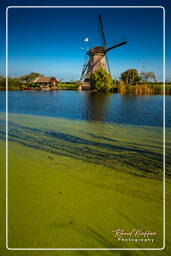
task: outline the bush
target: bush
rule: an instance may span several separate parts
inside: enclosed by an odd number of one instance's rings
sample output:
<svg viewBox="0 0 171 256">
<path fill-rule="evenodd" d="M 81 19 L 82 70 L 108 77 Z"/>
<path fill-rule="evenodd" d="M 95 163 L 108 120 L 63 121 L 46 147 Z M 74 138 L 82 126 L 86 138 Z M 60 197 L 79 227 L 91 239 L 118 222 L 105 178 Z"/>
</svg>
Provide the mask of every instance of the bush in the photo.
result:
<svg viewBox="0 0 171 256">
<path fill-rule="evenodd" d="M 111 75 L 108 73 L 103 69 L 100 69 L 94 72 L 90 75 L 90 81 L 91 89 L 97 90 L 100 91 L 110 91 L 112 87 L 113 83 Z"/>
</svg>

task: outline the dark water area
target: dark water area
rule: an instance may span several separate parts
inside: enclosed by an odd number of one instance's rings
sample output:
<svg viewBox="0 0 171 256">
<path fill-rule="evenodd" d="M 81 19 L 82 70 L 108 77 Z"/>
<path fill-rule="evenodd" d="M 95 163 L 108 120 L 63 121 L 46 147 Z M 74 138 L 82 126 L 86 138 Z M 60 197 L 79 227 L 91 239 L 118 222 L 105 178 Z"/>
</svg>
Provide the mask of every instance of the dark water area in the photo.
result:
<svg viewBox="0 0 171 256">
<path fill-rule="evenodd" d="M 131 96 L 132 95 L 109 94 L 97 92 L 83 91 L 53 91 L 49 92 L 39 91 L 8 91 L 9 113 L 18 113 L 54 117 L 60 117 L 74 120 L 90 120 L 133 125 L 143 125 L 161 127 L 163 124 L 163 96 L 159 95 Z M 166 127 L 171 127 L 171 96 L 166 96 Z M 5 113 L 5 91 L 0 91 L 0 111 Z"/>
</svg>

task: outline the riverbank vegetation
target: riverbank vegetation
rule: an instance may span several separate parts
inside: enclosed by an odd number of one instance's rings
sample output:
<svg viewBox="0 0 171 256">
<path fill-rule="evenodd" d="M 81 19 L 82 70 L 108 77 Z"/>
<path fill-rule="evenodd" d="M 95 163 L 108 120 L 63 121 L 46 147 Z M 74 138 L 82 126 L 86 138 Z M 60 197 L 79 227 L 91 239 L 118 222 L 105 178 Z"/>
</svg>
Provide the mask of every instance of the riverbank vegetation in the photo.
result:
<svg viewBox="0 0 171 256">
<path fill-rule="evenodd" d="M 163 83 L 148 83 L 132 85 L 127 85 L 124 83 L 120 83 L 118 87 L 119 88 L 114 88 L 114 90 L 123 95 L 129 94 L 132 95 L 143 95 L 147 94 L 150 95 L 157 94 L 161 95 L 164 94 L 164 87 Z M 165 83 L 165 94 L 167 95 L 171 95 L 171 83 L 169 82 L 170 83 Z"/>
<path fill-rule="evenodd" d="M 92 90 L 103 91 L 109 91 L 115 93 L 119 93 L 123 95 L 126 94 L 137 95 L 141 95 L 150 94 L 148 95 L 157 94 L 164 94 L 164 86 L 162 82 L 156 82 L 156 77 L 154 73 L 152 72 L 145 72 L 137 73 L 139 72 L 135 69 L 130 69 L 125 71 L 121 73 L 120 78 L 120 80 L 113 80 L 112 82 L 112 78 L 111 75 L 104 70 L 102 69 L 101 69 L 91 74 L 90 79 L 91 88 Z M 165 94 L 169 95 L 170 94 L 171 96 L 171 82 L 166 82 L 165 85 Z"/>
<path fill-rule="evenodd" d="M 101 91 L 110 91 L 112 89 L 113 85 L 113 83 L 111 75 L 103 69 L 100 69 L 90 75 L 90 81 L 91 89 Z"/>
<path fill-rule="evenodd" d="M 157 83 L 155 74 L 152 72 L 144 72 L 144 71 L 140 73 L 135 69 L 130 69 L 123 72 L 122 72 L 120 77 L 121 81 L 121 82 L 118 87 L 118 92 L 122 94 L 145 95 L 143 94 L 163 94 L 164 92 L 164 85 L 162 82 L 158 82 Z M 165 85 L 165 94 L 171 94 L 171 82 L 166 82 Z"/>
<path fill-rule="evenodd" d="M 80 84 L 80 82 L 78 81 L 65 82 L 61 82 L 61 81 L 57 84 L 57 88 L 60 89 L 64 90 L 65 89 L 74 90 L 79 88 Z"/>
<path fill-rule="evenodd" d="M 152 72 L 144 72 L 138 73 L 137 69 L 130 69 L 122 72 L 119 79 L 112 79 L 111 75 L 104 70 L 100 69 L 92 74 L 90 78 L 91 89 L 97 91 L 108 91 L 114 93 L 119 93 L 123 95 L 126 94 L 134 95 L 157 94 L 164 94 L 164 87 L 163 82 L 157 82 L 155 74 Z M 40 85 L 36 85 L 33 81 L 39 76 L 43 76 L 42 74 L 33 72 L 19 77 L 8 77 L 8 90 L 41 90 Z M 63 81 L 61 78 L 53 90 L 76 90 L 80 88 L 81 81 Z M 6 80 L 5 76 L 0 76 L 0 90 L 6 90 Z M 171 81 L 165 82 L 165 95 L 171 95 Z"/>
<path fill-rule="evenodd" d="M 34 80 L 39 76 L 43 76 L 42 74 L 33 72 L 19 77 L 8 77 L 8 89 L 11 90 L 22 90 L 26 89 L 35 90 L 39 90 L 40 88 L 40 86 L 34 83 Z M 78 81 L 70 81 L 64 82 L 63 83 L 62 78 L 58 83 L 55 89 L 62 89 L 60 90 L 68 89 L 72 90 L 73 89 L 78 89 L 80 85 L 80 82 Z M 5 90 L 6 88 L 6 80 L 5 76 L 0 76 L 0 90 Z"/>
</svg>

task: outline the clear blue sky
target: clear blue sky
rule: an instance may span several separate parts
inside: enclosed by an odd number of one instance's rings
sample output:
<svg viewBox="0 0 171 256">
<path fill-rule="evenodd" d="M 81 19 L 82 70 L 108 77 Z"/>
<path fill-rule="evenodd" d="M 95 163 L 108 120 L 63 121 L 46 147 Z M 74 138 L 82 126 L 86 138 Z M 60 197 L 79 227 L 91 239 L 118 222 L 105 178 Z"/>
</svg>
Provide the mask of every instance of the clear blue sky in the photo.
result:
<svg viewBox="0 0 171 256">
<path fill-rule="evenodd" d="M 122 41 L 127 40 L 128 44 L 115 49 L 109 52 L 109 57 L 112 75 L 118 79 L 121 72 L 129 68 L 135 68 L 140 72 L 143 66 L 145 71 L 154 71 L 159 81 L 162 80 L 162 59 L 163 41 L 162 37 L 163 29 L 163 9 L 97 9 L 89 9 L 85 8 L 79 9 L 51 9 L 40 9 L 27 8 L 17 9 L 11 8 L 9 11 L 9 75 L 16 76 L 32 72 L 39 72 L 45 75 L 54 75 L 59 79 L 63 78 L 65 80 L 79 79 L 84 59 L 85 51 L 80 49 L 81 47 L 89 48 L 102 44 L 101 36 L 97 17 L 100 12 L 102 14 L 106 37 L 107 45 L 111 46 Z M 58 1 L 54 1 L 50 4 L 43 0 L 41 5 L 57 5 Z M 93 1 L 90 5 L 105 5 L 105 2 Z M 35 5 L 37 1 L 24 1 L 29 5 Z M 88 43 L 82 42 L 85 37 L 90 38 Z M 158 5 L 160 1 L 152 1 L 154 5 Z M 147 1 L 141 1 L 141 5 L 146 5 Z M 14 5 L 23 5 L 22 1 L 17 1 L 20 3 Z M 122 1 L 124 5 L 130 1 Z M 166 78 L 171 79 L 169 73 Z M 86 5 L 90 4 L 87 0 Z M 71 2 L 67 5 L 72 5 Z M 112 5 L 115 5 L 114 0 Z"/>
</svg>

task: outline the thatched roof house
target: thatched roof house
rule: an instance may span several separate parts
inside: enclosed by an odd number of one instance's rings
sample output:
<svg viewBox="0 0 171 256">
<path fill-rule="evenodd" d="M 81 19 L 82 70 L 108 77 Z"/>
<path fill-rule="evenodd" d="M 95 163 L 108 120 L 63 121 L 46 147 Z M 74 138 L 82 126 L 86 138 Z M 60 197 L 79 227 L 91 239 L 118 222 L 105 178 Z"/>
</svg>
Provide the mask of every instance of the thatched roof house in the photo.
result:
<svg viewBox="0 0 171 256">
<path fill-rule="evenodd" d="M 38 77 L 34 80 L 34 84 L 38 85 L 54 87 L 56 86 L 58 82 L 56 78 L 54 77 L 50 77 L 40 76 Z"/>
</svg>

